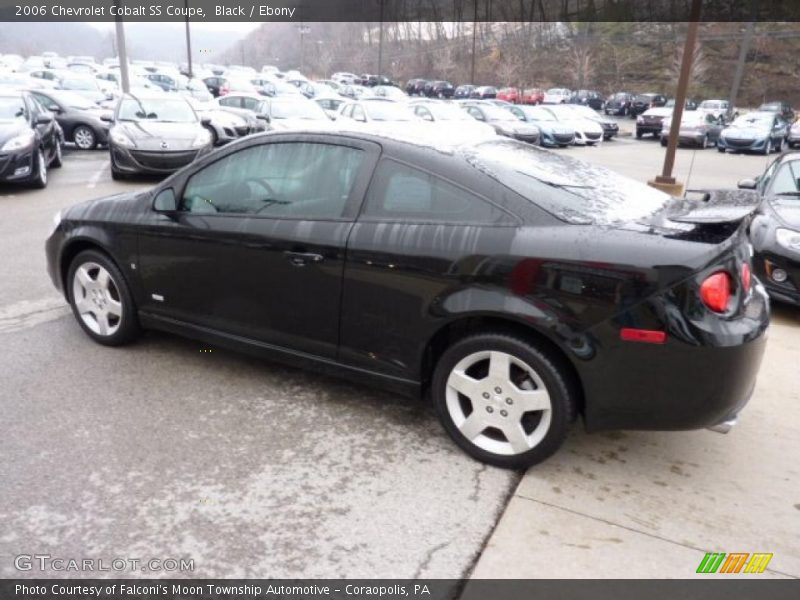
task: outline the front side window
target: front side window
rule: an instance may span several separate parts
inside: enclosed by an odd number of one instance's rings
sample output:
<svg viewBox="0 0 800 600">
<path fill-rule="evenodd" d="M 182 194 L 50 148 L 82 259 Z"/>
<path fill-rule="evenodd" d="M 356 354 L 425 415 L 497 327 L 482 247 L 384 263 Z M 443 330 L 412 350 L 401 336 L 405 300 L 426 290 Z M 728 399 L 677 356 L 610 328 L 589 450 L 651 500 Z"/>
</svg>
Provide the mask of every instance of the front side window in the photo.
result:
<svg viewBox="0 0 800 600">
<path fill-rule="evenodd" d="M 491 224 L 509 222 L 510 217 L 505 212 L 465 190 L 426 172 L 389 160 L 383 160 L 376 171 L 367 198 L 363 214 L 367 218 L 421 222 L 434 222 L 460 224 Z"/>
<path fill-rule="evenodd" d="M 797 161 L 792 161 L 784 164 L 775 174 L 772 186 L 771 192 L 776 195 L 785 194 L 797 194 L 800 190 L 800 181 L 797 176 L 800 176 L 800 168 L 796 167 Z"/>
<path fill-rule="evenodd" d="M 181 209 L 186 212 L 209 214 L 217 213 L 303 219 L 336 219 L 342 216 L 363 159 L 363 151 L 348 147 L 317 143 L 288 142 L 267 144 L 247 148 L 214 162 L 192 176 L 189 180 L 184 191 Z"/>
</svg>

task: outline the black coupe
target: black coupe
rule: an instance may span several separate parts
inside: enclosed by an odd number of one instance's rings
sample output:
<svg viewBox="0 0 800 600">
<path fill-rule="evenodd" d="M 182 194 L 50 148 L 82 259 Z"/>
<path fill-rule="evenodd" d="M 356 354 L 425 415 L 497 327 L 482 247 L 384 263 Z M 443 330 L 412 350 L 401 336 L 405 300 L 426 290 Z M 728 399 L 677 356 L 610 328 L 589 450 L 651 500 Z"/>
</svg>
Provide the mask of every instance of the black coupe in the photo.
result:
<svg viewBox="0 0 800 600">
<path fill-rule="evenodd" d="M 749 274 L 750 258 L 745 229 L 755 193 L 737 191 L 732 205 L 712 194 L 703 202 L 679 200 L 601 168 L 501 137 L 465 147 L 360 133 L 304 132 L 257 134 L 218 149 L 148 191 L 138 191 L 78 204 L 62 212 L 46 245 L 49 272 L 85 332 L 100 344 L 119 345 L 133 341 L 143 329 L 159 329 L 414 395 L 428 391 L 446 431 L 468 454 L 494 465 L 519 468 L 539 462 L 556 451 L 579 414 L 588 430 L 728 428 L 751 395 L 762 355 L 769 316 L 767 293 Z"/>
</svg>

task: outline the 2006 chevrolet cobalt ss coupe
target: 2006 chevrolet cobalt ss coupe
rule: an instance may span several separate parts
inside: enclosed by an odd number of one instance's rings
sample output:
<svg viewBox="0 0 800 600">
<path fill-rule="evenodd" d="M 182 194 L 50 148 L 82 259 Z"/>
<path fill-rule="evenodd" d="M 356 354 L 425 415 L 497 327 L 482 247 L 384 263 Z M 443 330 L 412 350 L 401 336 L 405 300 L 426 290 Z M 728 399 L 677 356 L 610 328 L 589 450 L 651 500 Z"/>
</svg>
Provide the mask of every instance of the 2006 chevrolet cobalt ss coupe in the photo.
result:
<svg viewBox="0 0 800 600">
<path fill-rule="evenodd" d="M 457 444 L 478 460 L 505 467 L 522 467 L 544 460 L 561 445 L 571 423 L 581 414 L 589 431 L 622 428 L 675 430 L 723 426 L 734 419 L 750 396 L 762 356 L 770 309 L 763 287 L 750 273 L 751 252 L 745 230 L 754 204 L 744 191 L 695 202 L 675 199 L 613 173 L 512 140 L 491 139 L 472 146 L 444 148 L 363 133 L 286 132 L 249 137 L 205 156 L 150 191 L 122 194 L 75 205 L 60 214 L 47 244 L 49 271 L 86 333 L 101 344 L 120 345 L 133 341 L 143 328 L 159 329 L 412 394 L 429 393 L 445 429 Z"/>
</svg>

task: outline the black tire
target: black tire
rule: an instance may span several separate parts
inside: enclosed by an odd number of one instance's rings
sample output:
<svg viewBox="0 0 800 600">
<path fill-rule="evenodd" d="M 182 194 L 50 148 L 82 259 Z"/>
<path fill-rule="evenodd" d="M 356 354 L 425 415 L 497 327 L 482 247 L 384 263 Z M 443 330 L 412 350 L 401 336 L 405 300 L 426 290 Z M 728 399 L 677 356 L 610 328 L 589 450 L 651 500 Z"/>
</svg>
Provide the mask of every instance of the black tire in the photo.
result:
<svg viewBox="0 0 800 600">
<path fill-rule="evenodd" d="M 726 149 L 718 143 L 717 146 L 717 148 L 718 152 L 723 153 L 727 152 L 726 151 Z"/>
<path fill-rule="evenodd" d="M 30 180 L 30 184 L 32 188 L 42 189 L 46 188 L 48 182 L 47 171 L 47 166 L 42 149 L 40 148 L 37 152 L 33 167 L 35 171 Z"/>
<path fill-rule="evenodd" d="M 637 129 L 635 135 L 637 139 L 641 139 L 643 136 L 643 132 Z"/>
<path fill-rule="evenodd" d="M 139 324 L 134 301 L 123 275 L 114 262 L 105 253 L 95 250 L 85 250 L 77 255 L 71 262 L 65 283 L 68 299 L 75 317 L 81 327 L 94 341 L 107 346 L 120 346 L 133 342 L 141 333 L 141 328 Z M 121 303 L 122 311 L 115 333 L 107 335 L 101 335 L 92 330 L 83 319 L 77 306 L 73 288 L 76 271 L 87 263 L 93 263 L 102 267 L 108 272 L 118 295 L 117 300 Z"/>
<path fill-rule="evenodd" d="M 218 136 L 215 129 L 211 126 L 207 126 L 206 129 L 209 133 L 211 137 L 212 143 L 212 147 L 216 147 L 219 141 Z"/>
<path fill-rule="evenodd" d="M 668 140 L 665 138 L 661 138 L 660 142 L 661 146 L 666 147 L 668 144 Z"/>
<path fill-rule="evenodd" d="M 62 140 L 57 140 L 56 143 L 55 155 L 51 161 L 50 166 L 54 168 L 60 168 L 63 166 L 62 145 Z"/>
<path fill-rule="evenodd" d="M 570 376 L 559 360 L 554 359 L 546 352 L 522 338 L 503 333 L 489 333 L 470 336 L 457 341 L 444 352 L 437 363 L 432 381 L 431 394 L 435 410 L 445 430 L 460 448 L 477 460 L 502 468 L 526 468 L 541 462 L 556 452 L 564 441 L 572 423 L 577 417 L 577 392 Z M 549 395 L 550 409 L 549 413 L 550 421 L 541 440 L 528 450 L 517 454 L 505 454 L 488 451 L 474 443 L 461 433 L 448 408 L 448 380 L 454 367 L 461 361 L 475 354 L 488 351 L 496 351 L 510 355 L 535 371 Z M 489 410 L 488 404 L 496 400 L 487 400 L 486 411 L 494 414 L 495 410 Z M 525 417 L 518 417 L 524 428 Z M 502 401 L 496 412 L 502 412 Z M 458 396 L 459 402 L 467 397 Z M 504 436 L 498 428 L 494 430 Z M 545 413 L 540 413 L 539 420 Z M 487 431 L 491 426 L 480 431 Z M 479 437 L 486 437 L 480 432 Z M 505 394 L 501 390 L 500 397 Z"/>
<path fill-rule="evenodd" d="M 72 138 L 76 145 L 81 150 L 93 150 L 97 145 L 97 136 L 93 128 L 84 124 L 76 126 L 72 133 Z"/>
</svg>

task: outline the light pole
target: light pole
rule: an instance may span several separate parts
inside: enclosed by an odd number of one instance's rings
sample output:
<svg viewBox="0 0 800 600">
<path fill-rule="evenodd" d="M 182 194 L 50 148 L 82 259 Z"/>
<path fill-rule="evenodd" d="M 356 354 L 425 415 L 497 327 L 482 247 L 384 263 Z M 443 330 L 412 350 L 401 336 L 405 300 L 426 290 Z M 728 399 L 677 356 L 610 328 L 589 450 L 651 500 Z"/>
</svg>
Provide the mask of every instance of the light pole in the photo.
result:
<svg viewBox="0 0 800 600">
<path fill-rule="evenodd" d="M 193 76 L 192 53 L 191 48 L 190 30 L 190 26 L 188 4 L 188 0 L 185 0 L 186 14 L 186 39 L 187 53 L 188 73 L 188 77 L 191 79 Z"/>
<path fill-rule="evenodd" d="M 121 17 L 117 16 L 115 20 L 118 56 L 120 68 L 122 91 L 125 94 L 129 93 L 130 87 L 129 78 L 127 53 L 123 23 Z M 119 9 L 119 0 L 117 0 L 117 6 Z"/>
<path fill-rule="evenodd" d="M 304 69 L 304 38 L 312 29 L 308 26 L 302 24 L 297 26 L 300 36 L 300 72 L 302 73 Z"/>
<path fill-rule="evenodd" d="M 380 0 L 380 18 L 379 41 L 378 68 L 377 74 L 379 78 L 382 74 L 383 51 L 384 29 L 384 1 Z"/>
<path fill-rule="evenodd" d="M 674 166 L 681 120 L 684 108 L 694 55 L 694 51 L 696 43 L 701 6 L 701 0 L 692 0 L 690 14 L 680 73 L 675 98 L 675 107 L 672 114 L 668 142 L 662 173 L 647 184 L 675 196 L 683 194 L 683 184 L 677 183 L 672 173 Z"/>
</svg>

